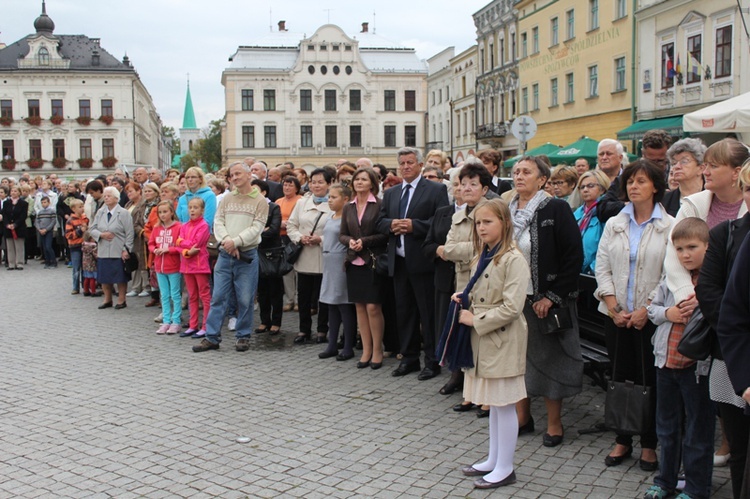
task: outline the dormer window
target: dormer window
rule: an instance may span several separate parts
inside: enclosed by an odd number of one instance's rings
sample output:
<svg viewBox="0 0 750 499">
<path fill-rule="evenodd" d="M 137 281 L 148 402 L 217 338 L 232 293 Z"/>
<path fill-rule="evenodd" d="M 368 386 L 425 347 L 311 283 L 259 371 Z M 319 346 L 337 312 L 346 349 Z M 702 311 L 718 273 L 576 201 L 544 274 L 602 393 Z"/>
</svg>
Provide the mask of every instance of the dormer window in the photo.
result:
<svg viewBox="0 0 750 499">
<path fill-rule="evenodd" d="M 38 55 L 39 65 L 44 66 L 48 66 L 50 62 L 49 59 L 49 52 L 47 48 L 43 46 L 38 50 Z"/>
</svg>

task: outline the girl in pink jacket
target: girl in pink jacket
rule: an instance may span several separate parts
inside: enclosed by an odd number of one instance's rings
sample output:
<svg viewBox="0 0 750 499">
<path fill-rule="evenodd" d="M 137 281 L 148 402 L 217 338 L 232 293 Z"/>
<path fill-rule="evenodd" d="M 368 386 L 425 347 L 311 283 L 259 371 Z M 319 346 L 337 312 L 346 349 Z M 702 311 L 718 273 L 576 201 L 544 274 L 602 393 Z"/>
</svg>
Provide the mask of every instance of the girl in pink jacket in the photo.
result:
<svg viewBox="0 0 750 499">
<path fill-rule="evenodd" d="M 211 269 L 210 269 L 207 245 L 210 235 L 210 229 L 203 217 L 205 203 L 201 197 L 193 197 L 188 204 L 189 220 L 182 225 L 177 243 L 182 250 L 182 257 L 180 271 L 184 278 L 189 298 L 189 329 L 180 335 L 200 338 L 205 335 L 206 319 L 210 309 L 211 292 L 209 282 Z M 203 320 L 199 327 L 199 301 L 203 306 Z"/>
<path fill-rule="evenodd" d="M 175 334 L 181 331 L 181 298 L 180 249 L 177 245 L 181 224 L 177 221 L 173 203 L 169 201 L 161 201 L 156 208 L 159 222 L 151 233 L 148 244 L 150 252 L 154 254 L 154 267 L 159 285 L 162 304 L 163 322 L 156 332 L 158 334 Z"/>
</svg>

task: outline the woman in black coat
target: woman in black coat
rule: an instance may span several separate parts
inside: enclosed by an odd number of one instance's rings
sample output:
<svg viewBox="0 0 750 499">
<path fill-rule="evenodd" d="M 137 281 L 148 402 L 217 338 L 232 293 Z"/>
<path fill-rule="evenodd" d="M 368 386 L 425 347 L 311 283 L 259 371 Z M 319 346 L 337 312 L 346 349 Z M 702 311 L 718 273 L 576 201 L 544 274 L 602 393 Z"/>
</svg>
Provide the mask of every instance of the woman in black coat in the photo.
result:
<svg viewBox="0 0 750 499">
<path fill-rule="evenodd" d="M 750 437 L 750 420 L 743 410 L 748 404 L 739 397 L 744 395 L 742 387 L 747 388 L 746 381 L 749 370 L 747 361 L 750 348 L 750 332 L 747 312 L 748 308 L 747 296 L 748 280 L 747 266 L 749 245 L 742 243 L 750 241 L 747 236 L 750 231 L 750 213 L 746 213 L 742 218 L 723 222 L 715 226 L 709 233 L 709 244 L 695 289 L 701 312 L 712 328 L 711 334 L 719 333 L 714 337 L 712 375 L 710 379 L 711 398 L 717 404 L 730 449 L 729 465 L 734 498 L 747 496 L 741 494 L 747 465 L 747 448 Z M 746 164 L 741 171 L 739 177 L 746 205 L 750 206 L 750 164 Z M 733 386 L 727 386 L 726 373 Z M 714 370 L 721 370 L 724 374 L 720 377 Z"/>
<path fill-rule="evenodd" d="M 25 258 L 26 219 L 28 215 L 28 204 L 20 195 L 20 189 L 17 185 L 10 188 L 10 197 L 5 200 L 2 206 L 2 213 L 3 235 L 6 243 L 8 270 L 23 270 L 23 266 Z"/>
<path fill-rule="evenodd" d="M 257 295 L 260 312 L 260 325 L 254 332 L 259 333 L 269 332 L 269 334 L 278 334 L 280 331 L 283 313 L 283 276 L 266 277 L 260 276 L 259 278 Z M 281 210 L 277 204 L 269 200 L 268 207 L 268 216 L 265 228 L 261 235 L 261 242 L 259 246 L 259 252 L 265 249 L 282 247 L 280 232 L 281 226 Z M 252 184 L 257 186 L 263 195 L 267 197 L 269 188 L 267 182 L 255 179 Z"/>
</svg>

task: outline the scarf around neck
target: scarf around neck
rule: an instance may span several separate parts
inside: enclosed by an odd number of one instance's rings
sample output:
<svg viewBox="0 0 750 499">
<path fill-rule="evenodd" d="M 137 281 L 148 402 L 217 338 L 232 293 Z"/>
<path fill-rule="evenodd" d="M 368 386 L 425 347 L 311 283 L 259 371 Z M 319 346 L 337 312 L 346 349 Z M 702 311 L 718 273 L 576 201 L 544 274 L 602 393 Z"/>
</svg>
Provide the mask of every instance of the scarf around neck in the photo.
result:
<svg viewBox="0 0 750 499">
<path fill-rule="evenodd" d="M 529 201 L 523 209 L 518 208 L 519 195 L 517 193 L 512 200 L 510 206 L 510 210 L 514 227 L 514 238 L 518 240 L 521 233 L 525 231 L 530 225 L 536 211 L 540 205 L 548 196 L 543 190 L 539 190 Z"/>
</svg>

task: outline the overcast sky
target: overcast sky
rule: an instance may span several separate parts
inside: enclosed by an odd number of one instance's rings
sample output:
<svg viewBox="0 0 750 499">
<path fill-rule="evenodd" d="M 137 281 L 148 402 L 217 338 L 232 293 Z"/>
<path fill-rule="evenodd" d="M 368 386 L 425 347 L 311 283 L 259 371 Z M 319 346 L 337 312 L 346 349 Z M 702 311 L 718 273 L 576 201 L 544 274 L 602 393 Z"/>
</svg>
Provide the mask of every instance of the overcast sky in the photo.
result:
<svg viewBox="0 0 750 499">
<path fill-rule="evenodd" d="M 269 32 L 269 24 L 276 30 L 278 20 L 285 20 L 287 30 L 312 35 L 317 28 L 329 22 L 338 25 L 350 36 L 360 32 L 362 22 L 369 22 L 377 34 L 405 46 L 415 48 L 419 57 L 427 59 L 447 47 L 454 46 L 457 54 L 474 44 L 476 36 L 472 15 L 490 0 L 435 0 L 431 2 L 408 3 L 401 0 L 356 1 L 332 0 L 249 1 L 233 0 L 47 0 L 47 13 L 55 23 L 55 34 L 84 34 L 93 38 L 101 38 L 102 47 L 120 60 L 126 52 L 152 97 L 165 125 L 178 128 L 182 125 L 187 73 L 190 73 L 191 93 L 199 128 L 207 126 L 210 120 L 221 118 L 224 113 L 224 98 L 221 75 L 235 49 Z M 41 0 L 0 0 L 0 41 L 10 44 L 34 32 L 33 23 L 41 11 Z"/>
</svg>

